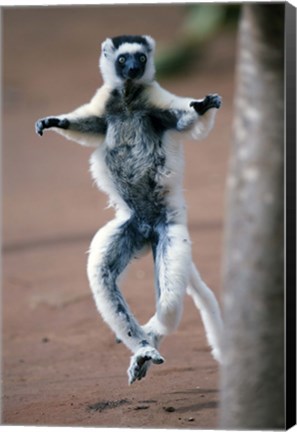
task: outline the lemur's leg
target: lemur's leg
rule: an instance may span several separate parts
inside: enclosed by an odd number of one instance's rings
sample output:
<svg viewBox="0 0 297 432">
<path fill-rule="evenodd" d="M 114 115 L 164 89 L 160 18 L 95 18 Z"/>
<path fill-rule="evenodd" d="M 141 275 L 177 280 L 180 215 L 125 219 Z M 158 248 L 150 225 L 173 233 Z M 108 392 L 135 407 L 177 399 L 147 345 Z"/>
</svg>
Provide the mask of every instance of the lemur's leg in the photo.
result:
<svg viewBox="0 0 297 432">
<path fill-rule="evenodd" d="M 144 331 L 135 319 L 123 297 L 117 285 L 117 279 L 131 260 L 144 245 L 144 241 L 139 233 L 135 224 L 132 219 L 124 222 L 116 219 L 109 223 L 96 234 L 91 244 L 87 270 L 90 284 L 97 307 L 103 318 L 115 333 L 118 338 L 134 353 L 128 370 L 129 382 L 130 384 L 143 377 L 142 367 L 147 361 L 151 361 L 156 364 L 163 363 L 164 360 L 152 344 Z"/>
<path fill-rule="evenodd" d="M 77 118 L 71 118 L 71 116 L 50 116 L 44 118 L 37 121 L 35 125 L 36 132 L 41 136 L 42 136 L 45 129 L 56 128 L 77 132 L 83 133 L 98 134 L 106 134 L 107 125 L 106 120 L 102 117 L 92 116 Z"/>
<path fill-rule="evenodd" d="M 194 100 L 187 98 L 181 98 L 173 96 L 169 100 L 170 108 L 158 108 L 152 109 L 149 115 L 152 123 L 156 131 L 162 132 L 170 130 L 188 134 L 195 138 L 203 138 L 209 133 L 213 126 L 217 109 L 219 109 L 221 105 L 221 97 L 215 93 L 211 95 L 207 95 L 205 98 L 198 100 Z"/>
<path fill-rule="evenodd" d="M 82 105 L 71 112 L 53 116 L 46 117 L 39 120 L 35 123 L 35 128 L 37 133 L 42 136 L 44 131 L 50 129 L 62 135 L 68 139 L 75 141 L 84 146 L 96 147 L 104 141 L 107 128 L 107 122 L 104 113 L 104 109 L 106 102 L 109 97 L 110 91 L 107 86 L 102 86 L 88 103 Z"/>
<path fill-rule="evenodd" d="M 153 246 L 155 262 L 157 301 L 155 314 L 143 328 L 146 332 L 154 345 L 158 347 L 163 337 L 174 331 L 178 325 L 182 314 L 184 293 L 188 284 L 191 267 L 191 246 L 187 229 L 185 225 L 181 224 L 168 224 L 164 223 L 158 227 L 155 245 Z"/>
<path fill-rule="evenodd" d="M 188 294 L 191 295 L 196 306 L 200 310 L 201 316 L 205 329 L 208 341 L 212 349 L 212 354 L 217 361 L 222 362 L 221 353 L 221 338 L 223 325 L 219 306 L 214 293 L 210 290 L 202 279 L 194 264 L 192 262 L 189 285 L 187 289 Z"/>
<path fill-rule="evenodd" d="M 168 224 L 164 223 L 159 225 L 156 231 L 156 236 L 152 246 L 155 264 L 156 304 L 156 312 L 150 320 L 142 327 L 148 336 L 153 346 L 158 348 L 163 338 L 172 332 L 177 328 L 182 314 L 184 293 L 185 294 L 190 272 L 191 256 L 191 248 L 188 231 L 185 225 L 181 224 Z M 146 362 L 141 370 L 144 377 L 152 362 Z"/>
<path fill-rule="evenodd" d="M 82 107 L 72 113 L 64 115 L 46 117 L 37 121 L 35 125 L 36 132 L 42 137 L 44 130 L 52 130 L 62 135 L 66 138 L 75 141 L 84 146 L 97 147 L 103 142 L 107 129 L 107 124 L 104 116 L 100 117 L 86 113 L 86 108 Z"/>
</svg>

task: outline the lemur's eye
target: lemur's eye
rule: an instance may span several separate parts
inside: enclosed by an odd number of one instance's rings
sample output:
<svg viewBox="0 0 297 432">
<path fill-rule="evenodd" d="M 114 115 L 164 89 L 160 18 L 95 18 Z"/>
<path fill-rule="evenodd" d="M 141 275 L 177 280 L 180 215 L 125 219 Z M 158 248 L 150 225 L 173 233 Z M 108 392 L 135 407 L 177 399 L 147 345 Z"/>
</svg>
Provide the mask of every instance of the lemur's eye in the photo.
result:
<svg viewBox="0 0 297 432">
<path fill-rule="evenodd" d="M 127 59 L 123 56 L 121 56 L 118 58 L 118 62 L 121 64 L 124 64 L 126 60 Z"/>
<path fill-rule="evenodd" d="M 141 63 L 145 63 L 147 60 L 146 56 L 145 55 L 141 55 L 139 59 Z"/>
</svg>

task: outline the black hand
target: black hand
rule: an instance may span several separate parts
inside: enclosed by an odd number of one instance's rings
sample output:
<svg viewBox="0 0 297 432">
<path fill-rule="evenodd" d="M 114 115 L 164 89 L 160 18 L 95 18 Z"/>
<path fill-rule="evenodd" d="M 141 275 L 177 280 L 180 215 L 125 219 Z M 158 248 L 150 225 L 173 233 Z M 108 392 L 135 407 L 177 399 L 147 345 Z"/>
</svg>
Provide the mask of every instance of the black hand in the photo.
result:
<svg viewBox="0 0 297 432">
<path fill-rule="evenodd" d="M 66 129 L 69 127 L 69 121 L 65 118 L 66 119 L 61 119 L 54 117 L 48 117 L 41 119 L 36 122 L 35 127 L 36 133 L 38 133 L 41 137 L 43 134 L 43 130 L 46 129 L 53 127 L 57 127 L 61 128 Z"/>
<path fill-rule="evenodd" d="M 221 105 L 221 98 L 219 95 L 215 94 L 209 94 L 201 101 L 194 101 L 190 103 L 190 106 L 193 107 L 198 114 L 201 115 L 205 114 L 209 109 L 214 108 L 219 109 Z"/>
</svg>

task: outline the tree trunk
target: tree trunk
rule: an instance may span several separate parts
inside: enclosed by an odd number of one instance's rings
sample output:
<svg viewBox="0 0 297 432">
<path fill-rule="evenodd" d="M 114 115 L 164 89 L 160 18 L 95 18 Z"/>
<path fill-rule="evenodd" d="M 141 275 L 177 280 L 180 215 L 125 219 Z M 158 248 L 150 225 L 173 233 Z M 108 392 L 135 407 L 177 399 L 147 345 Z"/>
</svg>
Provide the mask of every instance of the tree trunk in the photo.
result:
<svg viewBox="0 0 297 432">
<path fill-rule="evenodd" d="M 239 46 L 237 72 L 237 87 L 235 99 L 234 140 L 230 164 L 230 172 L 228 180 L 228 196 L 226 222 L 224 272 L 224 301 L 225 333 L 223 341 L 223 355 L 225 360 L 221 370 L 221 388 L 220 429 L 277 429 L 285 427 L 284 410 L 284 8 L 284 4 L 251 4 L 243 4 L 239 35 Z"/>
</svg>

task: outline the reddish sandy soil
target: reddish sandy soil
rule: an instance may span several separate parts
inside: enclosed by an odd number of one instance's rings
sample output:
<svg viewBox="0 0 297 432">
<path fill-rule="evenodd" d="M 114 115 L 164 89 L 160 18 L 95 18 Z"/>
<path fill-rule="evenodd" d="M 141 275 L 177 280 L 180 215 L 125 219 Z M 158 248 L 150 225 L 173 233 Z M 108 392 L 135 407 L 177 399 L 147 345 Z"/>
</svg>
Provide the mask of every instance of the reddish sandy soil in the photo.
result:
<svg viewBox="0 0 297 432">
<path fill-rule="evenodd" d="M 97 67 L 100 43 L 106 36 L 124 33 L 150 33 L 161 43 L 174 41 L 185 14 L 184 6 L 154 6 L 59 8 L 14 8 L 4 11 L 3 22 L 4 27 L 3 52 L 4 69 L 3 128 L 3 270 L 2 423 L 17 425 L 59 425 L 203 429 L 217 427 L 219 395 L 218 389 L 219 375 L 218 365 L 211 356 L 199 315 L 190 298 L 186 298 L 183 318 L 178 330 L 164 341 L 160 351 L 167 359 L 163 365 L 152 367 L 146 379 L 129 386 L 126 373 L 130 355 L 125 346 L 116 344 L 113 335 L 98 315 L 88 285 L 85 271 L 88 245 L 96 230 L 112 217 L 113 211 L 106 208 L 106 197 L 93 186 L 88 170 L 90 151 L 49 132 L 41 139 L 34 133 L 34 122 L 38 117 L 69 111 L 90 99 L 101 80 Z M 206 47 L 202 60 L 181 76 L 161 81 L 163 86 L 179 95 L 201 97 L 210 92 L 219 92 L 225 101 L 217 119 L 216 127 L 206 140 L 199 143 L 189 141 L 185 143 L 186 170 L 184 183 L 189 215 L 189 225 L 193 243 L 193 256 L 205 280 L 213 289 L 221 302 L 221 272 L 225 187 L 231 132 L 234 80 L 235 34 L 224 31 Z M 138 320 L 145 322 L 154 312 L 153 266 L 151 257 L 146 257 L 132 264 L 125 280 L 123 290 Z"/>
</svg>

